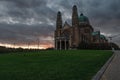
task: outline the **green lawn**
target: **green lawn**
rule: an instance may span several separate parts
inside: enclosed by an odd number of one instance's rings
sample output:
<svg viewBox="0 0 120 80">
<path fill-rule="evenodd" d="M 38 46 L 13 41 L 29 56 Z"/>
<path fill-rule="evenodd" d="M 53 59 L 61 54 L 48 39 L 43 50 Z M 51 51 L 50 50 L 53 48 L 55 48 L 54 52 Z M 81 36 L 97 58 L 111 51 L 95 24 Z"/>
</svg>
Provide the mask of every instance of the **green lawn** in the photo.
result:
<svg viewBox="0 0 120 80">
<path fill-rule="evenodd" d="M 0 80 L 90 80 L 96 73 L 101 67 L 108 59 L 112 54 L 111 51 L 107 51 L 83 50 L 70 50 L 68 51 L 49 51 L 31 52 L 27 53 L 25 52 L 20 53 L 2 54 L 0 56 Z"/>
</svg>

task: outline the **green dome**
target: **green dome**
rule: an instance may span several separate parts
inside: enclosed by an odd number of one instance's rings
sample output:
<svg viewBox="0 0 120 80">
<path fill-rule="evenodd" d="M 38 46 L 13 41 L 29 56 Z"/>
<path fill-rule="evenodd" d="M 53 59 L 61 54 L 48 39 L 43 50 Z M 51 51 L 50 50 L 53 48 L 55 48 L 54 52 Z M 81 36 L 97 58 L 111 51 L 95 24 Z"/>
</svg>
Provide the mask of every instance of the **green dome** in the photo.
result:
<svg viewBox="0 0 120 80">
<path fill-rule="evenodd" d="M 100 32 L 98 31 L 94 32 L 92 32 L 92 35 L 95 36 L 100 34 Z"/>
<path fill-rule="evenodd" d="M 101 40 L 102 39 L 106 39 L 106 38 L 104 35 L 100 35 Z"/>
<path fill-rule="evenodd" d="M 79 17 L 79 22 L 82 22 L 89 23 L 89 21 L 87 17 L 82 14 L 84 13 L 81 13 Z"/>
</svg>

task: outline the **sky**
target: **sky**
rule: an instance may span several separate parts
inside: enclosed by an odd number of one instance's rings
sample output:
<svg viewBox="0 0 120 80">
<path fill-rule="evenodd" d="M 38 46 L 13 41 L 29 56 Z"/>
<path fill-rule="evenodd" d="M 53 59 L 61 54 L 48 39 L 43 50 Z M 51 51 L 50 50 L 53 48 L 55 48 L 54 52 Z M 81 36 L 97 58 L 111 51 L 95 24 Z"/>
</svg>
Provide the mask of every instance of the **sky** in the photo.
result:
<svg viewBox="0 0 120 80">
<path fill-rule="evenodd" d="M 61 11 L 63 19 L 63 23 L 64 21 L 68 21 L 69 24 L 71 24 L 71 20 L 72 10 L 73 5 L 77 5 L 79 15 L 82 11 L 83 14 L 89 18 L 91 24 L 96 31 L 100 30 L 102 34 L 106 35 L 108 38 L 108 36 L 112 36 L 120 34 L 120 4 L 119 6 L 120 0 L 75 0 L 0 0 L 0 45 L 16 47 L 28 47 L 32 48 L 33 47 L 38 48 L 36 47 L 42 48 L 53 47 L 54 45 L 54 31 L 56 27 L 56 16 L 58 11 Z M 120 47 L 120 36 L 116 36 L 118 37 L 113 38 L 112 42 L 114 42 L 118 44 Z"/>
</svg>

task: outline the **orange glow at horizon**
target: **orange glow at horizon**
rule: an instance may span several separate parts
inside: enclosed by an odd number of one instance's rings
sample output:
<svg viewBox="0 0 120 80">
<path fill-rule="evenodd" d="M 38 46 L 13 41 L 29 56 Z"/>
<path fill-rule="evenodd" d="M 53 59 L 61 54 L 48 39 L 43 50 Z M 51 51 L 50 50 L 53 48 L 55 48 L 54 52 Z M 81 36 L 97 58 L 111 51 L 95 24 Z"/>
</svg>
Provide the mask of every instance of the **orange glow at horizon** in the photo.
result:
<svg viewBox="0 0 120 80">
<path fill-rule="evenodd" d="M 53 44 L 48 44 L 36 45 L 18 45 L 8 44 L 4 44 L 0 43 L 0 46 L 2 46 L 10 48 L 17 48 L 30 49 L 46 49 L 52 47 L 54 47 Z"/>
</svg>

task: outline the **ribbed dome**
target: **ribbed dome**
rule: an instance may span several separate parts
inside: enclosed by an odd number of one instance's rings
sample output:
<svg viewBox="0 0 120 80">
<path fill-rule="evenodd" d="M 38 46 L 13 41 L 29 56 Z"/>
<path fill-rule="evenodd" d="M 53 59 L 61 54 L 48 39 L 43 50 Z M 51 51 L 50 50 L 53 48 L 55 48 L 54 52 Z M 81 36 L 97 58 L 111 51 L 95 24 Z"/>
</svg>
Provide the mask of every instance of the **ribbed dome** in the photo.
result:
<svg viewBox="0 0 120 80">
<path fill-rule="evenodd" d="M 88 17 L 84 16 L 82 12 L 79 17 L 79 22 L 84 23 L 89 23 L 89 21 Z"/>
</svg>

